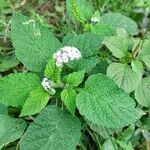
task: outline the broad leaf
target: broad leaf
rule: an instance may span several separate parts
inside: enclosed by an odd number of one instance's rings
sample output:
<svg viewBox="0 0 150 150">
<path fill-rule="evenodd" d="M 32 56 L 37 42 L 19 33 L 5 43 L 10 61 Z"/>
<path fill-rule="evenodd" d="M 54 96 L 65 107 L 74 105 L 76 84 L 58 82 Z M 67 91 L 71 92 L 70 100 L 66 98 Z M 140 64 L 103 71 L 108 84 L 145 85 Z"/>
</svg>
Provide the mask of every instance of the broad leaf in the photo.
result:
<svg viewBox="0 0 150 150">
<path fill-rule="evenodd" d="M 4 105 L 0 103 L 0 114 L 7 115 L 8 113 L 8 108 Z"/>
<path fill-rule="evenodd" d="M 139 79 L 139 81 L 141 81 L 143 74 L 143 70 L 144 72 L 142 63 L 138 60 L 133 60 L 131 63 L 132 68 L 134 72 L 138 75 Z"/>
<path fill-rule="evenodd" d="M 116 144 L 115 144 L 113 144 L 111 140 L 113 140 L 114 143 L 115 143 L 115 139 L 113 138 L 109 139 L 111 138 L 108 139 L 103 143 L 102 148 L 104 150 L 117 150 L 118 149 Z M 116 148 L 115 149 L 115 147 L 116 147 Z"/>
<path fill-rule="evenodd" d="M 19 63 L 19 62 L 14 55 L 10 56 L 0 56 L 0 72 L 3 72 L 9 70 L 9 69 L 14 67 L 18 65 Z"/>
<path fill-rule="evenodd" d="M 75 90 L 71 88 L 67 88 L 63 90 L 61 94 L 61 98 L 68 110 L 74 115 L 76 107 L 76 102 L 75 101 L 77 94 Z"/>
<path fill-rule="evenodd" d="M 150 76 L 143 78 L 137 89 L 135 91 L 135 97 L 138 103 L 143 106 L 148 107 L 150 107 Z"/>
<path fill-rule="evenodd" d="M 11 74 L 0 79 L 0 102 L 6 105 L 7 106 L 15 106 L 13 107 L 23 106 L 23 105 L 25 101 L 28 97 L 30 92 L 36 88 L 39 84 L 39 77 L 36 75 L 32 73 L 13 73 L 15 74 Z"/>
<path fill-rule="evenodd" d="M 69 84 L 69 86 L 73 87 L 77 87 L 81 82 L 82 84 L 82 82 L 84 78 L 84 76 L 85 70 L 81 70 L 83 71 L 74 72 L 64 77 L 64 81 L 68 84 Z"/>
<path fill-rule="evenodd" d="M 63 37 L 62 42 L 63 45 L 65 46 L 69 41 L 75 37 L 76 37 L 76 34 L 67 34 L 67 35 Z"/>
<path fill-rule="evenodd" d="M 127 32 L 127 31 L 122 28 L 117 28 L 116 33 L 118 37 L 124 38 L 128 38 L 129 36 Z"/>
<path fill-rule="evenodd" d="M 121 140 L 127 142 L 131 139 L 135 131 L 135 125 L 133 124 L 126 129 L 120 134 Z"/>
<path fill-rule="evenodd" d="M 105 61 L 101 61 L 98 63 L 97 64 L 89 73 L 89 75 L 98 74 L 96 73 L 101 73 L 106 74 L 107 70 L 107 67 L 110 65 Z"/>
<path fill-rule="evenodd" d="M 100 36 L 92 33 L 84 33 L 84 34 L 77 36 L 76 36 L 72 39 L 68 41 L 67 45 L 69 46 L 73 46 L 79 49 L 82 55 L 82 58 L 80 60 L 72 61 L 68 64 L 68 66 L 78 71 L 81 70 L 87 69 L 86 70 L 86 72 L 88 72 L 95 66 L 97 62 L 97 58 L 96 55 L 98 54 L 99 50 L 100 49 L 102 44 L 102 39 L 104 39 Z"/>
<path fill-rule="evenodd" d="M 72 68 L 76 71 L 84 70 L 85 68 L 86 73 L 91 71 L 96 65 L 98 62 L 97 57 L 96 56 L 92 56 L 87 58 L 82 58 L 78 60 L 75 60 L 68 63 L 70 64 L 66 64 L 71 68 Z"/>
<path fill-rule="evenodd" d="M 39 87 L 32 91 L 31 92 L 24 105 L 21 113 L 21 116 L 32 115 L 38 113 L 45 107 L 48 102 L 50 97 L 49 93 L 44 90 L 40 85 Z"/>
<path fill-rule="evenodd" d="M 27 17 L 20 14 L 15 14 L 12 19 L 11 28 L 11 36 L 14 48 L 15 48 L 17 58 L 30 70 L 33 71 L 40 72 L 44 71 L 45 67 L 45 66 L 48 62 L 49 59 L 58 48 L 61 45 L 57 38 L 49 31 L 49 29 L 36 22 L 32 19 Z"/>
<path fill-rule="evenodd" d="M 92 26 L 91 31 L 93 33 L 98 34 L 104 37 L 109 36 L 113 36 L 115 34 L 115 30 L 110 27 L 110 26 L 102 24 L 98 24 L 98 23 L 94 26 Z"/>
<path fill-rule="evenodd" d="M 114 13 L 110 12 L 110 13 L 105 14 L 102 16 L 100 21 L 99 24 L 107 25 L 111 28 L 116 30 L 118 28 L 122 28 L 128 32 L 128 34 L 133 35 L 137 34 L 138 32 L 138 24 L 137 26 L 136 22 L 129 18 L 123 15 L 118 13 Z"/>
<path fill-rule="evenodd" d="M 112 129 L 107 128 L 107 130 L 105 127 L 94 124 L 92 122 L 88 121 L 87 122 L 88 124 L 92 130 L 102 136 L 102 137 L 106 139 L 109 138 L 109 135 L 113 135 L 113 133 L 116 132 Z"/>
<path fill-rule="evenodd" d="M 114 129 L 123 127 L 133 123 L 139 119 L 144 113 L 144 112 L 136 108 L 135 107 L 135 103 L 133 99 L 116 85 L 114 81 L 105 75 L 101 74 L 95 74 L 88 78 L 88 79 L 85 84 L 85 88 L 77 95 L 76 102 L 77 107 L 79 110 L 80 114 L 84 116 L 87 120 L 91 121 L 94 124 L 108 128 L 112 128 Z"/>
<path fill-rule="evenodd" d="M 128 50 L 128 39 L 126 38 L 122 38 L 118 36 L 113 36 L 109 37 L 106 37 L 103 42 L 103 44 L 105 44 L 107 48 L 111 51 L 114 56 L 118 58 L 123 58 L 126 54 Z"/>
<path fill-rule="evenodd" d="M 55 82 L 57 83 L 58 81 L 59 83 L 61 79 L 60 78 L 62 68 L 60 67 L 56 67 L 55 62 L 55 60 L 54 59 L 50 59 L 47 65 L 46 66 L 46 70 L 45 68 L 44 75 L 48 78 L 49 78 Z"/>
<path fill-rule="evenodd" d="M 80 123 L 78 119 L 79 118 L 74 117 L 69 113 L 63 111 L 58 108 L 59 107 L 53 106 L 48 106 L 35 120 L 29 127 L 22 140 L 21 141 L 20 146 L 20 150 L 30 150 L 28 149 L 37 150 L 72 150 L 76 148 L 76 146 L 79 142 L 81 133 L 80 134 L 81 127 Z"/>
<path fill-rule="evenodd" d="M 0 113 L 0 147 L 1 147 L 20 138 L 24 132 L 24 130 L 26 129 L 26 125 L 27 126 L 25 121 L 21 119 L 16 119 L 5 115 L 1 115 Z"/>
<path fill-rule="evenodd" d="M 140 82 L 139 75 L 132 70 L 127 64 L 113 63 L 110 65 L 109 66 L 107 70 L 107 74 L 110 78 L 114 80 L 118 86 L 128 93 L 130 93 L 135 90 L 138 86 L 139 82 Z"/>
<path fill-rule="evenodd" d="M 90 3 L 86 0 L 74 0 L 75 2 L 74 4 L 73 0 L 67 0 L 66 2 L 67 12 L 69 16 L 72 20 L 77 20 L 78 22 L 78 18 L 80 15 L 80 19 L 84 21 L 85 21 L 89 20 L 92 16 L 94 12 L 94 9 L 91 3 Z M 77 10 L 72 10 L 74 9 L 73 7 L 77 8 L 75 9 Z M 77 13 L 79 16 L 76 16 Z"/>
<path fill-rule="evenodd" d="M 140 59 L 142 59 L 142 60 L 150 69 L 150 41 L 149 40 L 145 40 L 145 43 L 144 41 L 143 46 L 140 54 L 139 55 Z"/>
</svg>

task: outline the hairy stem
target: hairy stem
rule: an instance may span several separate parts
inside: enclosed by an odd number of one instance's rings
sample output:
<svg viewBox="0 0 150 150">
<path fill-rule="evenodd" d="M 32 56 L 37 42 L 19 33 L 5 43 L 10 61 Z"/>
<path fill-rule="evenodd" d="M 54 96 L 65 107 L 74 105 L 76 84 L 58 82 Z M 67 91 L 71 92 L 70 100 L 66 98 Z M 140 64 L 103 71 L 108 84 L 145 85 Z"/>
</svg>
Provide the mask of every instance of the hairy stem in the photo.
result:
<svg viewBox="0 0 150 150">
<path fill-rule="evenodd" d="M 111 141 L 112 145 L 115 150 L 119 150 L 118 149 L 115 144 L 108 132 L 108 131 L 105 127 L 104 129 L 105 131 L 109 140 Z"/>
</svg>

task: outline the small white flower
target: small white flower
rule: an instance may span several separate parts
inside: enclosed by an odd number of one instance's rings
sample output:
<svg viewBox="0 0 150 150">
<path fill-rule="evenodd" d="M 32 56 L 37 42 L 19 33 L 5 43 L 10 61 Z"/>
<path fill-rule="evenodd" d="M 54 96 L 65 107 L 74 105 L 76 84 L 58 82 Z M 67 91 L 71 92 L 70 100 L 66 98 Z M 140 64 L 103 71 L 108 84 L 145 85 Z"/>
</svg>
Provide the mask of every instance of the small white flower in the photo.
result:
<svg viewBox="0 0 150 150">
<path fill-rule="evenodd" d="M 53 59 L 54 58 L 56 62 L 56 66 L 59 67 L 63 65 L 63 63 L 69 63 L 67 62 L 71 61 L 75 59 L 78 59 L 82 57 L 80 52 L 76 47 L 66 46 L 62 48 L 53 55 Z"/>
<path fill-rule="evenodd" d="M 61 67 L 63 63 L 60 63 L 56 61 L 56 65 L 57 67 Z"/>
<path fill-rule="evenodd" d="M 62 56 L 60 56 L 56 58 L 56 61 L 59 63 L 63 63 L 63 59 Z"/>
<path fill-rule="evenodd" d="M 67 63 L 69 60 L 68 54 L 65 52 L 62 54 L 62 59 L 64 63 Z"/>
<path fill-rule="evenodd" d="M 48 79 L 46 78 L 44 78 L 41 84 L 42 84 L 43 87 L 47 92 L 50 88 L 51 90 L 51 87 Z"/>
<path fill-rule="evenodd" d="M 56 56 L 56 66 L 58 67 L 62 66 L 63 62 L 63 60 L 62 56 L 58 56 L 57 58 Z"/>
<path fill-rule="evenodd" d="M 72 58 L 72 50 L 68 51 L 67 50 L 68 57 L 71 58 Z"/>
<path fill-rule="evenodd" d="M 95 17 L 91 18 L 91 21 L 94 22 L 95 22 L 95 23 L 100 21 L 98 17 Z"/>
<path fill-rule="evenodd" d="M 74 59 L 79 59 L 81 56 L 81 54 L 78 49 L 74 49 L 72 53 L 72 54 L 74 57 Z"/>
<path fill-rule="evenodd" d="M 56 93 L 55 92 L 55 89 L 52 88 L 53 85 L 53 81 L 51 81 L 47 78 L 44 78 L 41 84 L 42 84 L 42 85 L 44 89 L 52 94 Z"/>
<path fill-rule="evenodd" d="M 61 57 L 62 54 L 61 51 L 56 51 L 58 52 L 54 53 L 53 58 L 56 59 L 57 57 Z"/>
</svg>

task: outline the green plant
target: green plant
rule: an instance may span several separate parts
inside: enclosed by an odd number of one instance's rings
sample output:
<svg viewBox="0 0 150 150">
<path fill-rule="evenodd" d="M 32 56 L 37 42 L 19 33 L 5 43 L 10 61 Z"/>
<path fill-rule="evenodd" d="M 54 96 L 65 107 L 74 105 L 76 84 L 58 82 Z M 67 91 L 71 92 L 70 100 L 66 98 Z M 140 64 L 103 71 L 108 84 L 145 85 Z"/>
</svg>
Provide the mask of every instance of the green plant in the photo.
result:
<svg viewBox="0 0 150 150">
<path fill-rule="evenodd" d="M 149 139 L 149 128 L 147 125 L 149 121 L 150 95 L 150 80 L 148 71 L 150 67 L 150 50 L 149 52 L 150 43 L 149 39 L 145 39 L 135 38 L 139 32 L 138 26 L 135 21 L 119 13 L 110 12 L 100 16 L 98 12 L 94 13 L 94 8 L 90 2 L 77 0 L 67 0 L 67 11 L 70 17 L 70 21 L 80 23 L 83 29 L 81 34 L 70 34 L 65 36 L 61 42 L 56 37 L 49 28 L 32 18 L 25 16 L 20 13 L 15 13 L 11 20 L 11 29 L 10 36 L 15 52 L 17 58 L 26 68 L 27 72 L 13 73 L 1 78 L 0 79 L 0 148 L 7 148 L 8 143 L 17 141 L 16 149 L 27 150 L 31 149 L 42 150 L 72 150 L 78 147 L 83 150 L 87 145 L 85 144 L 86 134 L 88 133 L 96 145 L 96 149 L 122 149 L 129 150 L 134 148 L 132 141 L 136 137 L 134 134 L 138 126 L 139 132 L 143 134 L 147 142 Z M 93 22 L 92 17 L 96 17 Z"/>
</svg>

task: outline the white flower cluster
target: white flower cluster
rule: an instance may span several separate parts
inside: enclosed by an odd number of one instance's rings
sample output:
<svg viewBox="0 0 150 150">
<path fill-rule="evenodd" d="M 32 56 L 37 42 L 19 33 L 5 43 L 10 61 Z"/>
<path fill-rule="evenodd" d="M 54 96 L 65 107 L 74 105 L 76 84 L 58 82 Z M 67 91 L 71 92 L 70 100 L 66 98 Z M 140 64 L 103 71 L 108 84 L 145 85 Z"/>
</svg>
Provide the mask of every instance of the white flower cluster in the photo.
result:
<svg viewBox="0 0 150 150">
<path fill-rule="evenodd" d="M 41 84 L 42 84 L 42 85 L 44 89 L 52 94 L 56 93 L 55 92 L 55 89 L 51 86 L 53 86 L 53 81 L 51 81 L 47 78 L 44 78 Z"/>
<path fill-rule="evenodd" d="M 95 17 L 91 18 L 91 21 L 97 23 L 95 22 L 100 22 L 99 18 L 98 17 Z"/>
<path fill-rule="evenodd" d="M 63 63 L 69 63 L 67 62 L 71 61 L 75 59 L 78 59 L 82 57 L 80 52 L 76 47 L 66 46 L 60 49 L 60 50 L 55 53 L 54 53 L 53 57 L 56 61 L 56 66 L 59 67 L 63 65 Z"/>
</svg>

